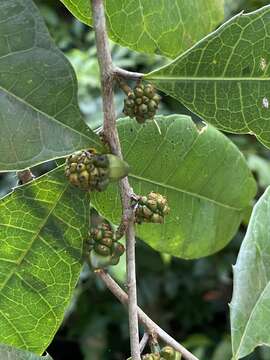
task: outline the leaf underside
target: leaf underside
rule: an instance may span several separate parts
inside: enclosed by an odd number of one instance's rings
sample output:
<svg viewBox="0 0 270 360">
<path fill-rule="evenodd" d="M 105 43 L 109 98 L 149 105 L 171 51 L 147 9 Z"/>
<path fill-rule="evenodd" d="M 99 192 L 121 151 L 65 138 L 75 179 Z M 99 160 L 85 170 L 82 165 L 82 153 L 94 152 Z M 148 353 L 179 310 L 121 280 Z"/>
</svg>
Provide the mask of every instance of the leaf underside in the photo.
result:
<svg viewBox="0 0 270 360">
<path fill-rule="evenodd" d="M 250 14 L 240 14 L 230 20 L 214 32 L 205 38 L 184 54 L 168 65 L 147 75 L 145 79 L 151 79 L 159 89 L 177 99 L 193 112 L 209 123 L 222 130 L 234 133 L 247 134 L 254 134 L 265 146 L 270 147 L 270 83 L 269 79 L 270 73 L 270 5 Z"/>
<path fill-rule="evenodd" d="M 182 115 L 174 115 L 167 117 L 155 117 L 163 133 L 160 135 L 154 123 L 150 122 L 143 126 L 136 124 L 134 120 L 126 118 L 119 121 L 118 129 L 125 159 L 131 167 L 129 178 L 135 193 L 143 195 L 155 190 L 167 197 L 171 210 L 170 214 L 166 216 L 164 225 L 148 224 L 137 226 L 137 234 L 146 242 L 156 250 L 184 258 L 197 258 L 211 254 L 222 248 L 231 240 L 241 221 L 244 209 L 248 206 L 256 191 L 256 184 L 241 153 L 228 138 L 210 126 L 199 131 L 189 117 Z M 91 195 L 91 201 L 100 213 L 115 223 L 119 222 L 121 213 L 117 186 L 112 186 L 104 193 Z"/>
<path fill-rule="evenodd" d="M 260 199 L 254 208 L 245 238 L 241 246 L 236 265 L 234 267 L 234 285 L 233 296 L 230 309 L 232 344 L 234 359 L 236 360 L 245 356 L 252 352 L 256 346 L 265 345 L 270 346 L 270 334 L 269 330 L 270 316 L 270 225 L 269 221 L 270 215 L 270 187 L 268 187 L 264 194 Z"/>
<path fill-rule="evenodd" d="M 41 357 L 29 352 L 17 349 L 17 348 L 12 347 L 2 344 L 0 344 L 0 359 L 3 360 L 53 360 L 48 354 L 44 356 Z"/>
<path fill-rule="evenodd" d="M 51 39 L 43 20 L 36 7 L 31 0 L 1 0 L 0 5 L 0 138 L 0 171 L 6 171 L 22 169 L 53 158 L 62 157 L 76 150 L 95 145 L 100 146 L 97 136 L 87 127 L 82 119 L 77 103 L 77 83 L 73 69 L 65 57 L 57 48 Z"/>
<path fill-rule="evenodd" d="M 163 55 L 169 57 L 174 58 L 211 31 L 222 22 L 224 15 L 224 4 L 223 0 L 158 0 L 142 0 L 138 1 L 116 0 L 105 0 L 106 9 L 107 23 L 110 38 L 115 42 L 123 46 L 146 53 Z M 61 0 L 62 3 L 81 21 L 89 25 L 93 23 L 89 0 Z"/>
<path fill-rule="evenodd" d="M 0 342 L 33 352 L 40 355 L 45 350 L 61 324 L 65 310 L 70 300 L 81 269 L 81 260 L 83 241 L 86 237 L 89 226 L 89 195 L 72 187 L 65 181 L 62 166 L 32 182 L 16 189 L 12 194 L 0 200 Z"/>
</svg>

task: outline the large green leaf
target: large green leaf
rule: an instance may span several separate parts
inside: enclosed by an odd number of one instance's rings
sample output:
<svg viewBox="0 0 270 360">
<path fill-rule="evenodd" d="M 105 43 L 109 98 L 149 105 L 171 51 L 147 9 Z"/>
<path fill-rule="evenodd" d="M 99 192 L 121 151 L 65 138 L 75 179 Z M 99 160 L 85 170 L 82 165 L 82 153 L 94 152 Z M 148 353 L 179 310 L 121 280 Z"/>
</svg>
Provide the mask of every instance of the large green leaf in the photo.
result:
<svg viewBox="0 0 270 360">
<path fill-rule="evenodd" d="M 185 106 L 208 122 L 220 129 L 230 132 L 255 134 L 262 143 L 270 148 L 270 83 L 269 79 L 270 73 L 270 53 L 269 49 L 270 43 L 270 6 L 266 6 L 258 11 L 248 14 L 240 14 L 233 18 L 177 59 L 172 63 L 146 76 L 147 79 L 152 79 L 158 88 L 182 102 Z"/>
<path fill-rule="evenodd" d="M 269 220 L 270 216 L 270 187 L 268 187 L 264 194 L 260 199 L 254 208 L 245 238 L 241 246 L 236 265 L 234 267 L 234 286 L 232 302 L 230 307 L 231 319 L 232 344 L 234 359 L 236 360 L 245 356 L 252 352 L 256 346 L 265 345 L 270 346 L 270 334 L 269 330 L 270 316 L 270 224 Z"/>
<path fill-rule="evenodd" d="M 55 46 L 36 7 L 31 0 L 1 0 L 0 5 L 0 137 L 0 171 L 16 170 L 25 168 L 53 158 L 60 157 L 79 149 L 85 148 L 94 144 L 100 145 L 98 139 L 83 121 L 77 105 L 77 83 L 72 67 L 64 56 Z"/>
<path fill-rule="evenodd" d="M 166 218 L 164 225 L 148 224 L 137 226 L 137 234 L 151 246 L 160 251 L 184 258 L 195 258 L 205 256 L 215 252 L 225 246 L 235 233 L 242 218 L 243 211 L 249 204 L 256 191 L 256 185 L 243 156 L 233 143 L 221 133 L 209 125 L 199 132 L 190 117 L 177 115 L 166 117 L 156 117 L 162 132 L 161 136 L 152 121 L 141 127 L 131 119 L 122 119 L 119 124 L 119 133 L 125 159 L 131 167 L 130 180 L 135 192 L 139 194 L 146 194 L 153 190 L 167 195 L 171 212 Z M 120 220 L 120 208 L 117 188 L 112 186 L 105 194 L 97 194 L 92 196 L 92 203 L 106 217 L 116 223 Z"/>
<path fill-rule="evenodd" d="M 48 354 L 44 356 L 41 357 L 34 354 L 26 351 L 20 350 L 16 348 L 5 345 L 1 344 L 3 345 L 0 345 L 0 359 L 3 360 L 53 360 Z"/>
<path fill-rule="evenodd" d="M 144 0 L 137 1 L 123 0 L 106 0 L 106 13 L 108 22 L 109 34 L 112 40 L 121 45 L 141 52 L 159 54 L 174 58 L 193 44 L 207 34 L 222 22 L 224 14 L 224 4 L 223 0 Z M 92 16 L 90 12 L 90 0 L 61 0 L 76 17 L 83 22 L 92 25 Z"/>
<path fill-rule="evenodd" d="M 70 300 L 80 272 L 81 266 L 82 245 L 89 226 L 89 195 L 71 187 L 65 180 L 62 166 L 35 181 L 16 189 L 13 193 L 0 201 L 0 342 L 34 352 L 40 355 L 47 347 L 62 322 L 65 310 Z"/>
</svg>

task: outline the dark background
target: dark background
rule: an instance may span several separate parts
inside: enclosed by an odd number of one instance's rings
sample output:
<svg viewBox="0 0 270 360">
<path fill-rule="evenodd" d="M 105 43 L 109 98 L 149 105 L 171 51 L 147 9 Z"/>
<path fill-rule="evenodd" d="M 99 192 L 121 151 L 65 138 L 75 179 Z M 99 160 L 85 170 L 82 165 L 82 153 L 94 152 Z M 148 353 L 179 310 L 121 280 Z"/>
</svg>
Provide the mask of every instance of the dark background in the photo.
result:
<svg viewBox="0 0 270 360">
<path fill-rule="evenodd" d="M 137 268 L 139 304 L 157 323 L 191 350 L 202 360 L 231 360 L 229 312 L 228 303 L 230 302 L 232 290 L 232 266 L 235 262 L 246 228 L 244 222 L 233 240 L 225 249 L 213 256 L 194 261 L 186 261 L 157 253 L 138 239 L 137 246 Z M 129 355 L 128 320 L 126 311 L 95 276 L 85 267 L 62 326 L 56 335 L 48 350 L 54 360 L 125 360 Z M 79 104 L 88 124 L 93 128 L 100 125 L 102 119 L 99 78 L 93 32 L 73 18 L 59 1 L 51 0 L 36 0 L 52 35 L 57 44 L 69 59 L 75 68 L 79 83 Z M 258 197 L 270 183 L 270 170 L 269 151 L 257 142 L 255 138 L 248 136 L 230 136 L 245 155 L 252 170 L 259 183 Z M 166 60 L 160 57 L 143 55 L 115 45 L 111 44 L 113 59 L 118 66 L 135 71 L 147 72 L 165 63 Z M 241 10 L 255 10 L 269 2 L 261 0 L 227 0 L 226 13 L 227 18 Z M 0 197 L 4 195 L 16 185 L 17 179 L 14 173 L 0 174 Z M 161 113 L 188 113 L 188 111 L 169 97 L 163 96 Z M 112 268 L 112 274 L 124 287 L 125 271 L 124 258 L 119 266 Z M 270 351 L 266 348 L 258 348 L 254 354 L 244 359 L 270 360 Z M 116 98 L 118 114 L 121 115 L 123 95 L 117 91 Z M 53 163 L 37 167 L 34 171 L 38 175 L 53 167 Z"/>
</svg>

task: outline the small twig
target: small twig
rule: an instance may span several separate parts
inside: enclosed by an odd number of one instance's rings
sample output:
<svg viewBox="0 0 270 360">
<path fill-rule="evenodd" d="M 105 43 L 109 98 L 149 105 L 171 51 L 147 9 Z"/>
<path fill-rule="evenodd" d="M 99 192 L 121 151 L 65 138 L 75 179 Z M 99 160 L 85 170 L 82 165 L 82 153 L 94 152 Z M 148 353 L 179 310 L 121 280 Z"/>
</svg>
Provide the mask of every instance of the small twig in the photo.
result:
<svg viewBox="0 0 270 360">
<path fill-rule="evenodd" d="M 189 360 L 200 360 L 187 350 L 184 346 L 180 344 L 168 334 L 161 328 L 152 320 L 138 307 L 138 312 L 139 320 L 143 325 L 147 329 L 152 329 L 158 336 L 161 339 L 167 344 L 173 347 L 177 351 L 181 353 L 184 359 Z M 126 292 L 112 279 L 110 275 L 103 270 L 97 270 L 96 273 L 102 280 L 108 288 L 113 294 L 125 307 L 128 303 L 128 296 Z"/>
<path fill-rule="evenodd" d="M 92 0 L 91 3 L 94 20 L 97 54 L 101 76 L 104 119 L 103 128 L 103 132 L 105 140 L 110 146 L 112 153 L 122 158 L 121 147 L 116 126 L 116 114 L 114 104 L 114 99 L 113 88 L 115 77 L 115 70 L 113 67 L 107 33 L 104 6 L 102 0 Z M 129 315 L 129 326 L 131 350 L 131 355 L 133 360 L 140 360 L 139 333 L 138 324 L 137 301 L 136 278 L 135 255 L 135 242 L 134 217 L 133 209 L 131 204 L 132 190 L 126 177 L 120 183 L 121 196 L 123 213 L 123 218 L 122 222 L 127 224 L 126 231 L 127 276 L 127 281 L 129 293 L 128 301 Z"/>
<path fill-rule="evenodd" d="M 152 354 L 153 353 L 159 353 L 160 351 L 160 347 L 158 341 L 158 337 L 157 335 L 153 330 L 150 335 L 149 342 Z"/>
<path fill-rule="evenodd" d="M 142 353 L 144 350 L 149 340 L 149 333 L 147 332 L 145 332 L 140 342 L 140 352 Z"/>
<path fill-rule="evenodd" d="M 125 78 L 126 79 L 135 80 L 142 79 L 144 75 L 145 74 L 135 72 L 131 72 L 118 67 L 115 67 L 114 70 L 114 75 L 117 77 Z"/>
<path fill-rule="evenodd" d="M 134 216 L 136 209 L 137 203 L 139 199 L 139 196 L 132 192 L 134 191 L 129 187 L 129 192 L 130 190 L 129 197 L 130 202 L 131 200 L 130 208 L 128 213 L 124 213 L 122 217 L 121 222 L 118 227 L 116 231 L 116 238 L 118 239 L 120 239 L 126 234 L 129 224 L 130 219 L 132 216 L 134 221 Z"/>
<path fill-rule="evenodd" d="M 118 77 L 115 77 L 116 80 L 118 85 L 127 96 L 132 92 L 132 90 L 125 81 L 121 78 L 117 76 Z"/>
<path fill-rule="evenodd" d="M 33 180 L 35 177 L 30 170 L 31 169 L 28 169 L 20 171 L 17 172 L 17 176 L 19 181 L 19 185 L 22 185 L 27 183 Z"/>
</svg>

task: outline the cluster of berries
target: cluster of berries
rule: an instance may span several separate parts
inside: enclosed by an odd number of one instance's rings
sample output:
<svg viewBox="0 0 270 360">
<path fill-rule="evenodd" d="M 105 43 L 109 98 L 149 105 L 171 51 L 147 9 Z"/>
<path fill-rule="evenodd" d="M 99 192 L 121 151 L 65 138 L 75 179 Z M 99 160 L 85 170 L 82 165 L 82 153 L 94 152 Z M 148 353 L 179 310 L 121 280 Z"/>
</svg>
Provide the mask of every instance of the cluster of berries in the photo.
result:
<svg viewBox="0 0 270 360">
<path fill-rule="evenodd" d="M 118 180 L 124 177 L 128 174 L 128 165 L 116 156 L 109 154 L 98 154 L 95 149 L 91 149 L 83 151 L 79 151 L 71 155 L 66 159 L 65 174 L 71 184 L 85 191 L 104 191 L 107 187 L 111 180 Z"/>
<path fill-rule="evenodd" d="M 132 118 L 135 118 L 138 123 L 143 123 L 149 119 L 153 119 L 155 115 L 159 105 L 161 98 L 156 92 L 155 88 L 150 84 L 145 85 L 141 84 L 137 84 L 133 90 L 128 93 L 127 97 L 124 101 L 124 108 L 123 110 L 124 114 Z"/>
<path fill-rule="evenodd" d="M 90 238 L 88 242 L 89 260 L 91 265 L 94 269 L 103 268 L 113 265 L 118 265 L 121 255 L 125 252 L 125 248 L 118 240 L 115 232 L 112 228 L 110 224 L 104 222 L 90 231 Z"/>
<path fill-rule="evenodd" d="M 158 193 L 152 192 L 147 195 L 148 196 L 143 196 L 139 197 L 137 205 L 135 215 L 136 221 L 139 225 L 144 222 L 151 223 L 164 223 L 164 216 L 168 214 L 170 210 L 166 197 L 165 197 Z"/>
</svg>

